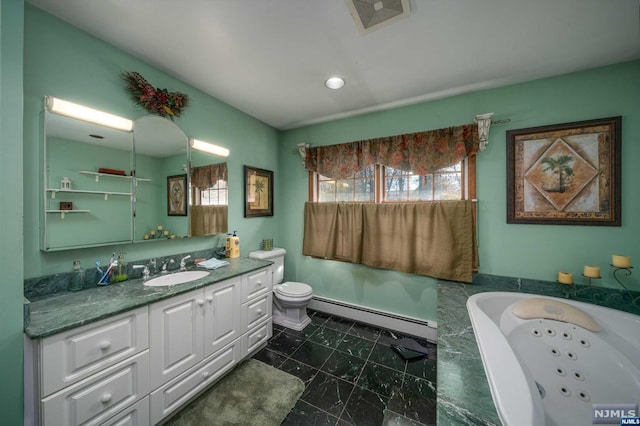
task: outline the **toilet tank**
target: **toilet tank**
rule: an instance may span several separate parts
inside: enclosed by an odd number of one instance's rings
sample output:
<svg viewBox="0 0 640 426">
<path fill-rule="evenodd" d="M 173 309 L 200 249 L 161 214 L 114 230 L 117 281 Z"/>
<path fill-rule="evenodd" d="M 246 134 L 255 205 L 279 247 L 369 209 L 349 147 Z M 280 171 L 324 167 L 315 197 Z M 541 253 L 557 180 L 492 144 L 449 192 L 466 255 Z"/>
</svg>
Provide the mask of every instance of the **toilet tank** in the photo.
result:
<svg viewBox="0 0 640 426">
<path fill-rule="evenodd" d="M 284 279 L 284 257 L 286 253 L 286 250 L 282 248 L 274 248 L 271 250 L 264 250 L 254 251 L 249 253 L 249 257 L 254 259 L 267 260 L 274 262 L 273 269 L 274 269 L 273 276 L 273 281 L 274 285 L 282 283 Z"/>
</svg>

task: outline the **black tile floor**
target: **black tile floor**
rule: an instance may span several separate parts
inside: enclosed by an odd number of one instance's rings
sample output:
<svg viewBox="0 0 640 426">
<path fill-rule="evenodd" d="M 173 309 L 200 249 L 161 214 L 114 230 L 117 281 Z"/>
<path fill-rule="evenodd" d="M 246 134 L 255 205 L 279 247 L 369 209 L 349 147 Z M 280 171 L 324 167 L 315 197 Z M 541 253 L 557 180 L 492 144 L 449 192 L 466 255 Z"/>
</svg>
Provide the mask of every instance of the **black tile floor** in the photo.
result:
<svg viewBox="0 0 640 426">
<path fill-rule="evenodd" d="M 332 425 L 380 426 L 384 424 L 403 425 L 436 425 L 436 346 L 422 339 L 310 310 L 311 323 L 301 332 L 274 325 L 273 336 L 265 347 L 253 357 L 298 377 L 305 383 L 305 391 L 282 424 L 287 426 Z M 389 348 L 395 338 L 410 337 L 429 348 L 428 358 L 422 360 L 407 362 Z"/>
</svg>

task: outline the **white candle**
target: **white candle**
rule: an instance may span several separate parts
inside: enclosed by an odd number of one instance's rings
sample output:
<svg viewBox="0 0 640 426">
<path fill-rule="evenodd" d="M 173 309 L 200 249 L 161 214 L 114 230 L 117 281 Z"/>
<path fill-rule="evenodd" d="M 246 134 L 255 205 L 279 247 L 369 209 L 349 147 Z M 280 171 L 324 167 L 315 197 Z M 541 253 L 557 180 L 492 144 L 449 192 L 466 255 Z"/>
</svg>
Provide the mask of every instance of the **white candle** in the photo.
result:
<svg viewBox="0 0 640 426">
<path fill-rule="evenodd" d="M 164 230 L 166 231 L 164 231 L 164 236 L 168 236 L 169 235 L 169 231 Z"/>
<path fill-rule="evenodd" d="M 584 268 L 584 273 L 583 273 L 585 277 L 594 278 L 600 278 L 600 269 L 599 267 L 586 265 Z"/>
<path fill-rule="evenodd" d="M 149 239 L 149 235 L 147 234 L 145 234 L 144 237 L 145 240 L 148 240 Z"/>
<path fill-rule="evenodd" d="M 163 226 L 162 225 L 158 225 L 157 228 L 159 231 L 163 230 Z"/>
<path fill-rule="evenodd" d="M 567 272 L 559 272 L 558 275 L 558 280 L 560 283 L 569 285 L 573 284 L 573 277 L 571 273 Z"/>
<path fill-rule="evenodd" d="M 614 267 L 621 268 L 629 268 L 631 267 L 630 256 L 614 255 L 612 255 L 612 264 Z"/>
</svg>

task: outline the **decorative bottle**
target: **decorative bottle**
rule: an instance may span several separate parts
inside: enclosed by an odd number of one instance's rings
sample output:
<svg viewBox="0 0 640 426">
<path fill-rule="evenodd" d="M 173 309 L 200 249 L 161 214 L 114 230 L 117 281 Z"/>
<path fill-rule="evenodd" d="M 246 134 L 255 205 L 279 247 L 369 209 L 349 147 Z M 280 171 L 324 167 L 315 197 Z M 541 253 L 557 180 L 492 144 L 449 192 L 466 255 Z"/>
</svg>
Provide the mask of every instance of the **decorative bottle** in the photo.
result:
<svg viewBox="0 0 640 426">
<path fill-rule="evenodd" d="M 124 259 L 124 253 L 120 253 L 117 259 L 117 264 L 114 269 L 113 278 L 113 282 L 120 282 L 128 280 L 127 265 Z"/>
<path fill-rule="evenodd" d="M 68 290 L 73 291 L 78 291 L 83 289 L 84 283 L 85 274 L 84 270 L 81 266 L 81 261 L 77 260 L 73 262 L 73 267 L 68 286 Z"/>
</svg>

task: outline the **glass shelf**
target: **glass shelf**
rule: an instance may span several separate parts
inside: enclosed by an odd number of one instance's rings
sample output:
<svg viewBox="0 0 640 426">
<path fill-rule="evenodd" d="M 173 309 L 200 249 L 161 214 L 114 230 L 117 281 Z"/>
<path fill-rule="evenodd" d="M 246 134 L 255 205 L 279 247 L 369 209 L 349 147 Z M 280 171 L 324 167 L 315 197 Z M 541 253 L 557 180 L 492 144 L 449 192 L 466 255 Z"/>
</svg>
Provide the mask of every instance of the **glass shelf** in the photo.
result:
<svg viewBox="0 0 640 426">
<path fill-rule="evenodd" d="M 100 177 L 104 177 L 124 179 L 134 179 L 137 181 L 146 182 L 150 182 L 151 180 L 147 178 L 139 178 L 132 176 L 103 173 L 88 171 L 78 171 L 79 174 L 92 175 L 96 176 L 95 177 L 96 182 L 99 182 Z"/>
<path fill-rule="evenodd" d="M 104 195 L 106 201 L 109 195 L 124 196 L 131 196 L 134 194 L 131 192 L 123 192 L 101 191 L 83 190 L 61 189 L 46 189 L 46 191 L 51 193 L 51 199 L 55 199 L 58 192 L 65 193 L 78 193 L 95 194 Z"/>
<path fill-rule="evenodd" d="M 88 210 L 47 210 L 44 212 L 49 213 L 55 213 L 60 214 L 62 220 L 63 219 L 64 219 L 66 214 L 71 213 L 89 213 L 92 211 Z"/>
</svg>

